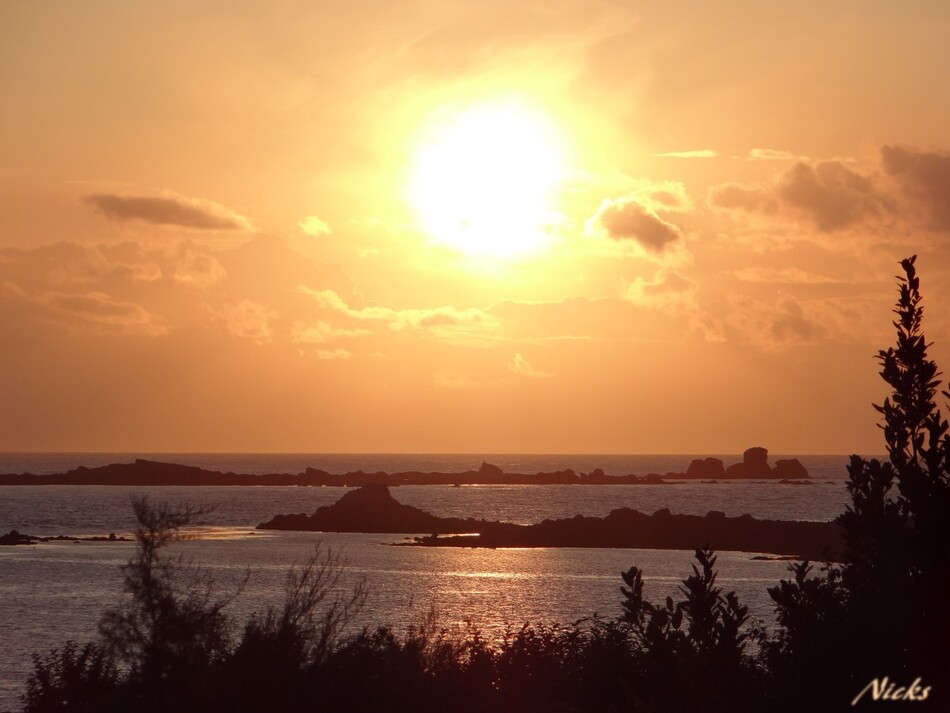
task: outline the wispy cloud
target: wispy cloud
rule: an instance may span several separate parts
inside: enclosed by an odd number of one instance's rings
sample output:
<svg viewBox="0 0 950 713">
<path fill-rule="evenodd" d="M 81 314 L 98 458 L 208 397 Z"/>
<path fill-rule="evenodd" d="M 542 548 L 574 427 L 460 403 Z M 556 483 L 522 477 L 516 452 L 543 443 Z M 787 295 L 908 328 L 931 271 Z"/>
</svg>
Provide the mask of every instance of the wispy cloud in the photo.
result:
<svg viewBox="0 0 950 713">
<path fill-rule="evenodd" d="M 173 194 L 151 195 L 130 195 L 107 193 L 84 195 L 82 201 L 104 216 L 117 221 L 139 221 L 155 225 L 183 227 L 196 230 L 219 231 L 248 230 L 252 228 L 250 222 L 244 217 L 219 204 L 206 200 L 189 198 Z"/>
<path fill-rule="evenodd" d="M 520 376 L 528 378 L 537 379 L 552 378 L 554 374 L 536 369 L 531 364 L 520 352 L 515 354 L 512 360 L 508 365 L 509 371 Z"/>
<path fill-rule="evenodd" d="M 795 154 L 786 150 L 763 148 L 754 148 L 750 150 L 748 155 L 742 158 L 749 160 L 784 161 L 810 161 L 809 157 Z"/>
<path fill-rule="evenodd" d="M 316 351 L 316 354 L 319 359 L 328 361 L 333 360 L 344 360 L 352 358 L 352 353 L 346 349 L 338 348 L 330 350 L 322 349 Z"/>
<path fill-rule="evenodd" d="M 330 225 L 315 215 L 311 215 L 306 217 L 297 223 L 297 228 L 305 234 L 313 237 L 317 237 L 330 234 L 331 230 Z"/>
<path fill-rule="evenodd" d="M 433 374 L 433 382 L 437 388 L 452 390 L 471 390 L 483 388 L 482 384 L 471 377 L 463 374 L 441 371 L 439 371 Z"/>
<path fill-rule="evenodd" d="M 357 337 L 370 334 L 370 330 L 360 329 L 351 329 L 336 327 L 324 321 L 320 321 L 313 324 L 296 323 L 292 328 L 291 335 L 293 342 L 301 344 L 326 344 L 341 339 Z"/>
<path fill-rule="evenodd" d="M 808 272 L 796 267 L 773 268 L 761 267 L 749 267 L 732 272 L 734 276 L 741 281 L 755 283 L 798 285 L 841 284 L 841 280 L 826 276 Z"/>
<path fill-rule="evenodd" d="M 698 150 L 693 150 L 666 152 L 654 154 L 655 157 L 684 158 L 713 158 L 720 155 L 717 151 L 709 149 L 702 149 Z"/>
<path fill-rule="evenodd" d="M 375 306 L 351 307 L 333 290 L 316 290 L 300 285 L 297 291 L 312 298 L 319 307 L 334 311 L 351 319 L 364 322 L 374 322 L 386 325 L 391 331 L 425 331 L 446 336 L 453 333 L 482 333 L 494 331 L 497 327 L 497 320 L 485 311 L 476 308 L 460 309 L 450 306 L 396 310 L 388 307 Z"/>
<path fill-rule="evenodd" d="M 69 293 L 49 291 L 36 296 L 33 301 L 46 307 L 55 313 L 88 325 L 96 325 L 135 334 L 151 336 L 160 336 L 168 333 L 168 329 L 162 318 L 149 312 L 138 304 L 118 300 L 103 292 Z"/>
</svg>

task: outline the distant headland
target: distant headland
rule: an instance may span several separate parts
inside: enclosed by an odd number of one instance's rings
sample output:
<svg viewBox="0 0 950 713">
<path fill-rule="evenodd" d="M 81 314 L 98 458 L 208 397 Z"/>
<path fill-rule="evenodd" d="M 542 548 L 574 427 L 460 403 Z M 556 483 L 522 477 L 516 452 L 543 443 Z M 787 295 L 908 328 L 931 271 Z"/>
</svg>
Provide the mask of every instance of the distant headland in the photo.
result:
<svg viewBox="0 0 950 713">
<path fill-rule="evenodd" d="M 660 484 L 671 481 L 700 479 L 728 481 L 750 479 L 765 479 L 785 481 L 804 481 L 809 479 L 808 471 L 797 459 L 779 460 L 771 467 L 768 462 L 768 453 L 765 448 L 755 447 L 745 450 L 741 461 L 726 467 L 722 460 L 716 458 L 694 459 L 685 472 L 609 475 L 599 468 L 586 473 L 570 469 L 529 474 L 505 472 L 498 466 L 483 462 L 478 469 L 462 472 L 365 472 L 361 470 L 335 474 L 310 467 L 299 473 L 247 474 L 209 470 L 193 466 L 138 459 L 131 463 L 118 463 L 90 468 L 83 466 L 60 473 L 41 475 L 28 473 L 0 474 L 0 485 L 111 485 L 154 486 L 170 485 L 183 486 L 330 486 L 357 487 L 367 485 L 537 485 L 568 484 L 605 485 L 629 484 L 634 485 Z"/>
<path fill-rule="evenodd" d="M 839 560 L 843 551 L 841 526 L 833 522 L 815 522 L 758 520 L 749 515 L 728 518 L 723 512 L 713 511 L 704 516 L 672 514 L 667 508 L 648 515 L 629 508 L 617 508 L 604 518 L 580 516 L 525 525 L 469 518 L 443 518 L 397 501 L 384 485 L 368 485 L 347 493 L 334 504 L 318 508 L 313 514 L 281 514 L 259 525 L 257 529 L 333 532 L 400 533 L 432 533 L 408 544 L 420 546 L 485 547 L 548 547 L 690 549 L 709 547 L 719 550 L 763 552 L 812 560 Z"/>
<path fill-rule="evenodd" d="M 129 542 L 129 538 L 122 536 L 117 537 L 113 532 L 106 536 L 71 536 L 67 535 L 49 536 L 42 536 L 30 535 L 21 533 L 16 530 L 12 530 L 0 536 L 0 546 L 27 545 L 37 544 L 43 542 Z"/>
</svg>

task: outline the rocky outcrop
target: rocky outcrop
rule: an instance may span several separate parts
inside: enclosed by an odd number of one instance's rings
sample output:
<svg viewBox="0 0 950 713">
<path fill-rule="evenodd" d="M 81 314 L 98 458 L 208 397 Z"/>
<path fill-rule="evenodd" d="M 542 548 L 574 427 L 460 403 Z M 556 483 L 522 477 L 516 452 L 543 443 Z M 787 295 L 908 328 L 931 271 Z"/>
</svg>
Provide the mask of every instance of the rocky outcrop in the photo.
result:
<svg viewBox="0 0 950 713">
<path fill-rule="evenodd" d="M 772 471 L 773 477 L 790 480 L 801 480 L 810 478 L 807 470 L 798 459 L 792 459 L 784 459 L 777 460 Z"/>
<path fill-rule="evenodd" d="M 49 536 L 40 536 L 21 534 L 16 530 L 12 530 L 4 535 L 0 535 L 0 546 L 8 545 L 31 545 L 46 542 L 60 541 L 77 542 L 96 542 L 109 541 L 107 542 L 130 541 L 125 537 L 117 537 L 113 532 L 106 536 L 87 536 L 81 537 L 65 535 Z"/>
<path fill-rule="evenodd" d="M 450 473 L 409 471 L 396 473 L 355 471 L 338 474 L 308 467 L 303 473 L 244 474 L 209 470 L 197 467 L 139 459 L 131 463 L 119 463 L 91 468 L 82 466 L 66 472 L 48 475 L 34 475 L 29 473 L 0 475 L 0 485 L 122 485 L 145 486 L 167 485 L 302 486 L 329 486 L 360 487 L 366 485 L 436 485 L 481 484 L 487 485 L 618 484 L 642 485 L 659 484 L 672 480 L 700 478 L 709 480 L 732 478 L 808 478 L 807 472 L 797 460 L 779 461 L 784 469 L 781 474 L 768 468 L 766 449 L 754 448 L 746 451 L 743 462 L 725 469 L 719 458 L 694 459 L 686 473 L 677 472 L 641 474 L 607 475 L 600 467 L 588 473 L 577 473 L 573 469 L 529 474 L 504 472 L 498 465 L 483 462 L 478 470 Z"/>
<path fill-rule="evenodd" d="M 703 459 L 694 459 L 690 464 L 686 473 L 687 477 L 693 478 L 716 479 L 725 477 L 726 472 L 722 460 L 711 457 Z"/>
<path fill-rule="evenodd" d="M 711 511 L 705 517 L 673 514 L 666 508 L 650 516 L 628 508 L 615 509 L 605 518 L 577 516 L 568 519 L 548 520 L 530 526 L 493 521 L 438 517 L 417 508 L 399 503 L 383 486 L 368 486 L 348 493 L 333 505 L 321 507 L 311 515 L 279 515 L 258 527 L 262 529 L 337 532 L 408 533 L 432 533 L 415 540 L 417 546 L 500 547 L 556 547 L 686 549 L 708 546 L 714 549 L 772 553 L 814 560 L 838 559 L 843 549 L 840 528 L 836 523 L 758 520 L 748 515 L 728 518 L 722 511 Z"/>
<path fill-rule="evenodd" d="M 26 545 L 31 544 L 36 544 L 40 539 L 29 535 L 20 534 L 17 530 L 12 530 L 3 535 L 0 535 L 0 546 Z"/>
<path fill-rule="evenodd" d="M 474 532 L 484 529 L 487 523 L 480 520 L 436 517 L 423 510 L 401 503 L 394 499 L 386 486 L 373 484 L 348 492 L 334 504 L 318 508 L 312 515 L 303 514 L 277 515 L 269 521 L 258 525 L 258 529 L 339 532 L 393 533 L 451 533 Z"/>
<path fill-rule="evenodd" d="M 769 478 L 773 477 L 772 472 L 768 464 L 768 452 L 765 448 L 757 447 L 752 447 L 743 452 L 743 462 L 731 465 L 726 470 L 726 477 L 735 478 L 747 478 L 754 479 Z"/>
</svg>

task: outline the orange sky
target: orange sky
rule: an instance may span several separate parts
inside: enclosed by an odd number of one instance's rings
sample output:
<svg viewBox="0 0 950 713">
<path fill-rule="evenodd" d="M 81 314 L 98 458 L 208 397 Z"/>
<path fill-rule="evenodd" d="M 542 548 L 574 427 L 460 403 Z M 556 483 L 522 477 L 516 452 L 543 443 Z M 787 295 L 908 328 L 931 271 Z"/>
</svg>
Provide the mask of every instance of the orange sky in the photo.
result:
<svg viewBox="0 0 950 713">
<path fill-rule="evenodd" d="M 934 358 L 950 366 L 950 180 L 950 6 L 943 2 L 729 3 L 535 2 L 198 2 L 0 3 L 0 450 L 736 453 L 759 444 L 778 454 L 882 452 L 871 403 L 886 395 L 872 355 L 892 340 L 889 321 L 898 259 L 917 252 Z"/>
</svg>

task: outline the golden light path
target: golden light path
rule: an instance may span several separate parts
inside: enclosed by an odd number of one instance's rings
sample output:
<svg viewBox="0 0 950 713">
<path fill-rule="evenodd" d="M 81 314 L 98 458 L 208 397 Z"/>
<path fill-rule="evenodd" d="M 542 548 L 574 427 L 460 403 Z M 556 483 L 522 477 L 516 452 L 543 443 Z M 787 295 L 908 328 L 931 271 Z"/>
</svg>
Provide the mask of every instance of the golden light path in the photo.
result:
<svg viewBox="0 0 950 713">
<path fill-rule="evenodd" d="M 425 231 L 435 242 L 447 245 L 473 257 L 519 257 L 542 250 L 550 241 L 549 226 L 554 215 L 554 192 L 566 174 L 563 141 L 552 120 L 540 110 L 527 102 L 514 100 L 496 100 L 465 107 L 436 122 L 417 144 L 408 189 L 408 199 Z"/>
</svg>

